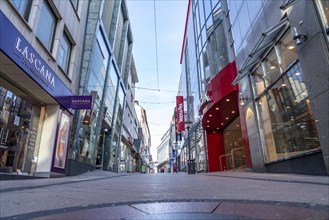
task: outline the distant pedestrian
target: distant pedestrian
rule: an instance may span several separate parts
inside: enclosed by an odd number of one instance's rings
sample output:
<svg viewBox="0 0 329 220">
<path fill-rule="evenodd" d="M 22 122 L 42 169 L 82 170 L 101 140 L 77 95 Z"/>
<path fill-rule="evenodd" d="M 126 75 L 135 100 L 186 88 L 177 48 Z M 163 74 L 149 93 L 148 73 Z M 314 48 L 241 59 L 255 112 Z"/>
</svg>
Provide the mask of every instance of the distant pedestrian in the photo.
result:
<svg viewBox="0 0 329 220">
<path fill-rule="evenodd" d="M 173 170 L 176 174 L 177 172 L 177 167 L 175 163 L 173 166 Z"/>
<path fill-rule="evenodd" d="M 161 173 L 164 173 L 164 167 L 161 167 Z"/>
</svg>

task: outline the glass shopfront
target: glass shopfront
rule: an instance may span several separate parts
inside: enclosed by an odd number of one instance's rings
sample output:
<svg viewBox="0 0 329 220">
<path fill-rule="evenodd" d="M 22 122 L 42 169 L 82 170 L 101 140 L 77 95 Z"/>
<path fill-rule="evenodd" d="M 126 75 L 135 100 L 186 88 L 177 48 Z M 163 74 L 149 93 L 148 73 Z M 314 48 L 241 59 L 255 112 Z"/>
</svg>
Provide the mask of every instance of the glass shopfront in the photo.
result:
<svg viewBox="0 0 329 220">
<path fill-rule="evenodd" d="M 256 107 L 258 111 L 262 134 L 266 161 L 269 162 L 287 158 L 305 153 L 319 148 L 320 145 L 315 124 L 317 122 L 313 117 L 307 89 L 304 80 L 303 73 L 298 58 L 294 42 L 289 31 L 287 31 L 258 66 L 252 76 L 253 84 L 253 89 L 255 96 Z"/>
<path fill-rule="evenodd" d="M 315 2 L 317 6 L 321 22 L 323 26 L 325 33 L 327 36 L 327 40 L 329 40 L 329 1 L 327 0 L 315 0 Z"/>
<path fill-rule="evenodd" d="M 23 94 L 24 93 L 1 77 L 0 78 L 1 83 L 0 88 L 0 172 L 5 172 L 9 173 L 14 172 L 20 174 L 22 173 L 32 175 L 35 171 L 37 158 L 39 150 L 39 144 L 40 134 L 42 123 L 40 123 L 40 117 L 42 109 L 41 104 L 36 101 L 31 99 L 31 96 L 27 95 L 28 100 L 17 94 L 19 93 Z"/>
</svg>

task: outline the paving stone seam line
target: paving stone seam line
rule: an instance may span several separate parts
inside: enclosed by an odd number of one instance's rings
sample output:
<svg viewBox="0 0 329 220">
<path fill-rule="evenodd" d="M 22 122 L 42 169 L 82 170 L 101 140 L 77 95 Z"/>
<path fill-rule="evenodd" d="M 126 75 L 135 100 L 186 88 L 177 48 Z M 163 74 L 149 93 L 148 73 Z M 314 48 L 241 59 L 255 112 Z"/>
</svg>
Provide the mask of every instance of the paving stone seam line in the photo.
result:
<svg viewBox="0 0 329 220">
<path fill-rule="evenodd" d="M 222 202 L 219 202 L 216 206 L 211 212 L 212 213 L 214 213 L 219 206 L 220 206 Z"/>
<path fill-rule="evenodd" d="M 208 174 L 204 174 L 202 175 L 215 177 L 219 178 L 223 177 L 224 178 L 231 178 L 240 179 L 257 180 L 273 182 L 277 182 L 294 183 L 308 184 L 315 185 L 320 185 L 329 186 L 329 182 L 327 183 L 310 182 L 306 181 L 289 180 L 278 180 L 270 179 L 258 178 L 242 177 L 226 176 L 220 176 Z"/>
<path fill-rule="evenodd" d="M 109 203 L 95 204 L 84 206 L 75 206 L 71 207 L 54 209 L 50 210 L 45 210 L 28 213 L 10 216 L 5 216 L 7 217 L 0 216 L 0 220 L 15 219 L 23 219 L 38 218 L 51 215 L 60 214 L 76 211 L 91 209 L 99 208 L 103 208 L 110 207 L 141 204 L 164 203 L 187 202 L 218 202 L 222 204 L 226 202 L 237 203 L 244 203 L 253 205 L 254 204 L 262 204 L 280 206 L 285 206 L 299 208 L 303 208 L 308 209 L 325 211 L 329 212 L 329 206 L 327 205 L 314 204 L 306 203 L 278 201 L 249 200 L 221 199 L 181 199 L 177 200 L 159 200 L 139 201 L 141 200 L 134 201 L 113 203 L 113 202 Z"/>
<path fill-rule="evenodd" d="M 133 205 L 135 204 L 132 204 L 128 205 L 128 206 L 140 212 L 144 213 L 148 215 L 149 215 L 151 214 L 138 208 Z"/>
<path fill-rule="evenodd" d="M 33 189 L 43 188 L 51 186 L 62 185 L 70 184 L 75 183 L 88 182 L 90 181 L 101 180 L 115 178 L 127 176 L 128 175 L 120 175 L 116 176 L 106 177 L 91 179 L 80 180 L 65 182 L 55 183 L 43 185 L 31 186 L 25 186 L 12 188 L 4 189 L 0 189 L 0 193 L 6 193 L 15 191 L 19 191 Z"/>
</svg>

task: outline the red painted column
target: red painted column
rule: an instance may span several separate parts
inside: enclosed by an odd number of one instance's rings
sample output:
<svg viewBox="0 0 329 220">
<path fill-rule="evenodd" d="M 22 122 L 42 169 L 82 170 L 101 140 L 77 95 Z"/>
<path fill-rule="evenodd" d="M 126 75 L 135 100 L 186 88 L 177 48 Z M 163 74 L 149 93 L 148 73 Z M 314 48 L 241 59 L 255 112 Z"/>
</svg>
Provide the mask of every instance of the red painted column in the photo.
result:
<svg viewBox="0 0 329 220">
<path fill-rule="evenodd" d="M 206 135 L 207 139 L 208 153 L 208 164 L 209 172 L 213 172 L 220 171 L 220 163 L 219 159 L 220 155 L 221 155 L 225 154 L 224 145 L 223 133 L 213 133 L 207 132 Z M 225 164 L 225 160 L 222 160 L 222 164 Z"/>
</svg>

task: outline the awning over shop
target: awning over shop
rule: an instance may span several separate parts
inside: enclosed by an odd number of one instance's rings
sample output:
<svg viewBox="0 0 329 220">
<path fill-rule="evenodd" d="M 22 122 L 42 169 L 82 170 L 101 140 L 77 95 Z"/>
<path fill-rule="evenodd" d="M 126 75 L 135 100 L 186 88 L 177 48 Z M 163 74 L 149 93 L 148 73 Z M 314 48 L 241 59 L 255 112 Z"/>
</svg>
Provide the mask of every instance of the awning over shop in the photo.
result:
<svg viewBox="0 0 329 220">
<path fill-rule="evenodd" d="M 250 74 L 250 71 L 254 65 L 258 63 L 262 58 L 262 56 L 266 50 L 276 42 L 277 35 L 283 30 L 287 28 L 288 28 L 288 19 L 289 18 L 285 17 L 278 23 L 263 33 L 257 42 L 254 48 L 248 56 L 248 57 L 245 62 L 240 69 L 237 76 L 234 80 L 232 84 L 233 85 L 235 85 L 242 79 L 246 76 Z"/>
</svg>

